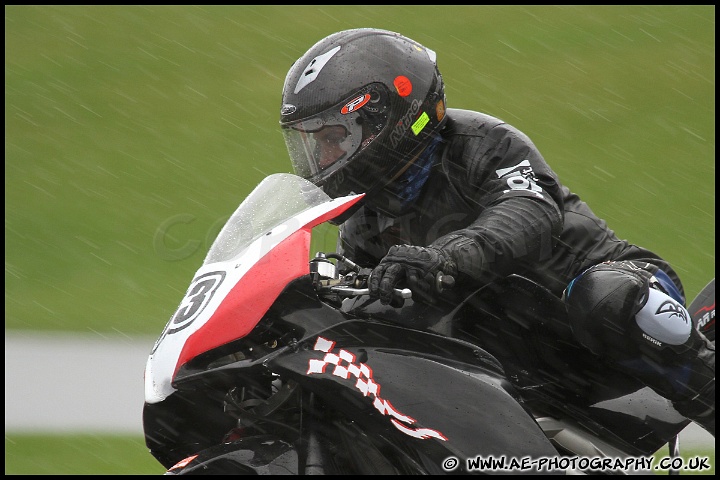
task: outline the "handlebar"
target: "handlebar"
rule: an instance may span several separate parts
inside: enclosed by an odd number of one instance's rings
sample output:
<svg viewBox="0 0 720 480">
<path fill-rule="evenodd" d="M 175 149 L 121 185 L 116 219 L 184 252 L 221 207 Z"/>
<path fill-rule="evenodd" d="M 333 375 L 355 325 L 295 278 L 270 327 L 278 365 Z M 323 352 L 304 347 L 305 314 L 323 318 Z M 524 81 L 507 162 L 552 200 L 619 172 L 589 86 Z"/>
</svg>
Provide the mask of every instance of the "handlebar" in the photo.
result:
<svg viewBox="0 0 720 480">
<path fill-rule="evenodd" d="M 313 275 L 316 289 L 319 293 L 330 294 L 345 298 L 371 294 L 367 285 L 372 269 L 362 268 L 346 257 L 337 253 L 328 253 L 318 252 L 310 262 L 310 270 Z M 438 272 L 435 281 L 435 287 L 438 293 L 451 288 L 455 285 L 455 277 Z M 408 288 L 394 288 L 395 297 L 401 304 L 406 299 L 411 299 L 414 293 Z M 328 259 L 334 259 L 344 264 L 350 270 L 342 275 L 338 272 L 339 266 L 333 263 Z"/>
<path fill-rule="evenodd" d="M 455 284 L 455 279 L 453 276 L 444 274 L 443 272 L 439 272 L 436 276 L 436 282 L 435 286 L 438 293 L 442 293 L 445 289 L 451 289 Z"/>
</svg>

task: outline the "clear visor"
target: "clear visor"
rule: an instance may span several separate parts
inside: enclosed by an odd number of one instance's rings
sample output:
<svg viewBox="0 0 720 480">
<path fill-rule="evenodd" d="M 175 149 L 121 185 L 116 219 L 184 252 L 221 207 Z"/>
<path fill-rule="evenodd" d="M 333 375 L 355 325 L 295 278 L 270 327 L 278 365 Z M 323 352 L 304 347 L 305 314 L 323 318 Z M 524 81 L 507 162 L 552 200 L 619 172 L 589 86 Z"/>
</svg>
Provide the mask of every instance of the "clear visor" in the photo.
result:
<svg viewBox="0 0 720 480">
<path fill-rule="evenodd" d="M 358 111 L 341 114 L 338 107 L 334 107 L 319 115 L 284 126 L 283 133 L 293 167 L 297 175 L 313 180 L 325 177 L 347 162 L 361 147 L 363 139 L 362 120 Z"/>
</svg>

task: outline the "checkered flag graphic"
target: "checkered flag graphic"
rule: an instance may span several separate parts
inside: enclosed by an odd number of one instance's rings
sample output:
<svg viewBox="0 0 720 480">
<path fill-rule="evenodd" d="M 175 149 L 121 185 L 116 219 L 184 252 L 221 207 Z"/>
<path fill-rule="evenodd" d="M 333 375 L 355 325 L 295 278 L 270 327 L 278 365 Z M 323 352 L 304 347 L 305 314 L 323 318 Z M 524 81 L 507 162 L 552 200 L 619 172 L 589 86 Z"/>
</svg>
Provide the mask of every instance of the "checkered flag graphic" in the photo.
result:
<svg viewBox="0 0 720 480">
<path fill-rule="evenodd" d="M 373 405 L 382 415 L 390 415 L 392 424 L 402 432 L 413 437 L 424 439 L 434 437 L 444 441 L 448 439 L 441 433 L 435 430 L 424 428 L 415 429 L 404 424 L 415 424 L 415 419 L 403 414 L 394 408 L 390 402 L 380 397 L 380 385 L 376 383 L 372 377 L 372 369 L 364 363 L 356 364 L 356 358 L 353 353 L 342 349 L 336 354 L 331 352 L 335 346 L 335 342 L 318 336 L 313 350 L 326 353 L 322 359 L 309 359 L 307 375 L 327 373 L 328 366 L 332 366 L 332 375 L 345 379 L 356 379 L 355 387 L 365 396 L 373 395 Z"/>
</svg>

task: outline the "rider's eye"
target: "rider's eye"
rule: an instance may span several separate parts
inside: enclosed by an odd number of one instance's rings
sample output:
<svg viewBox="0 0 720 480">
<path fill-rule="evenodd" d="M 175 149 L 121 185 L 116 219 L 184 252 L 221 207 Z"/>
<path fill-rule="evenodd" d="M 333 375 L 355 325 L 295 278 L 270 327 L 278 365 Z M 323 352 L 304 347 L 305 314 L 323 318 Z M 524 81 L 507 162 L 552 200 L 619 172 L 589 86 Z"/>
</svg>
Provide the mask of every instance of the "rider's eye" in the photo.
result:
<svg viewBox="0 0 720 480">
<path fill-rule="evenodd" d="M 317 142 L 326 145 L 336 145 L 342 143 L 347 137 L 347 132 L 344 127 L 336 126 L 331 126 L 316 133 L 315 136 Z"/>
<path fill-rule="evenodd" d="M 336 144 L 340 143 L 345 140 L 346 136 L 342 134 L 331 134 L 327 136 L 326 136 L 324 140 L 324 142 L 325 142 L 329 144 Z"/>
</svg>

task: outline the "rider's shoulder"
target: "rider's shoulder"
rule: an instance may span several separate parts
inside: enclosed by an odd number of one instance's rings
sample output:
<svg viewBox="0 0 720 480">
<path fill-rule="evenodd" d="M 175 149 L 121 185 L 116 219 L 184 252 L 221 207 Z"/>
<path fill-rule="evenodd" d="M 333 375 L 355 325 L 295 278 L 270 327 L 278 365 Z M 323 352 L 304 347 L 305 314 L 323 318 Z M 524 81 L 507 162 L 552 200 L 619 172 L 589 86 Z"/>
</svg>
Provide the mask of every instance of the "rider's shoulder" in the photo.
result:
<svg viewBox="0 0 720 480">
<path fill-rule="evenodd" d="M 446 124 L 441 133 L 445 146 L 446 157 L 454 163 L 464 163 L 488 156 L 497 154 L 499 144 L 505 144 L 501 151 L 526 152 L 530 149 L 535 152 L 536 148 L 530 138 L 517 128 L 501 119 L 485 113 L 477 111 L 458 109 L 447 109 L 447 117 Z"/>
<path fill-rule="evenodd" d="M 448 108 L 446 124 L 441 133 L 443 137 L 447 139 L 456 136 L 477 136 L 482 137 L 486 136 L 488 132 L 494 129 L 507 130 L 517 130 L 512 126 L 501 119 L 482 112 L 470 110 L 452 108 Z"/>
</svg>

